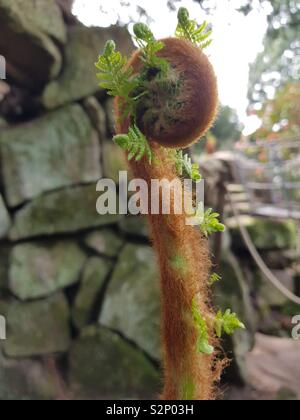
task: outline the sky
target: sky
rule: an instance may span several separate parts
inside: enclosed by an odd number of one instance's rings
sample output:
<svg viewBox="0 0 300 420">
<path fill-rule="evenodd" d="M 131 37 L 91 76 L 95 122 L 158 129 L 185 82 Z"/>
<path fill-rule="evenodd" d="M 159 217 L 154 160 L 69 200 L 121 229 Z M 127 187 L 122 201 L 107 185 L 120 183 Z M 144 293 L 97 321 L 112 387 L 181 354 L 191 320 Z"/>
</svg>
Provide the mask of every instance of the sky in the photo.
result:
<svg viewBox="0 0 300 420">
<path fill-rule="evenodd" d="M 182 6 L 189 8 L 190 15 L 200 23 L 206 20 L 213 25 L 213 43 L 206 51 L 215 68 L 218 79 L 219 91 L 221 103 L 236 109 L 241 120 L 245 126 L 244 134 L 252 134 L 260 125 L 258 118 L 254 116 L 248 118 L 246 111 L 248 103 L 247 97 L 249 70 L 249 64 L 254 61 L 258 53 L 263 50 L 263 40 L 267 27 L 267 10 L 254 10 L 247 17 L 235 10 L 244 2 L 240 0 L 233 0 L 229 3 L 224 0 L 216 1 L 217 8 L 211 15 L 207 15 L 198 4 L 191 0 L 184 0 L 174 4 L 178 8 Z M 151 19 L 148 23 L 157 39 L 173 35 L 176 27 L 178 13 L 170 11 L 167 5 L 167 0 L 129 0 L 130 6 L 120 6 L 120 0 L 75 0 L 73 13 L 86 25 L 105 27 L 118 22 L 124 23 L 140 21 L 139 15 L 137 11 L 137 5 L 145 8 Z M 133 30 L 130 24 L 128 30 Z"/>
</svg>

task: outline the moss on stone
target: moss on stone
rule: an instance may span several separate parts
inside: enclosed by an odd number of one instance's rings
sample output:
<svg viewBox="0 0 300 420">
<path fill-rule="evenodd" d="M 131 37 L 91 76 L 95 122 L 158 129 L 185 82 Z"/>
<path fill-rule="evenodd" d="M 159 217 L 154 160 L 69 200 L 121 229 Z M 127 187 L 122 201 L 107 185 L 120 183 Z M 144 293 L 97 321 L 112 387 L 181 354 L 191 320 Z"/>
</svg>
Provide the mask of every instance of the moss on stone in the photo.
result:
<svg viewBox="0 0 300 420">
<path fill-rule="evenodd" d="M 297 242 L 297 228 L 296 223 L 290 220 L 280 221 L 269 219 L 249 217 L 250 216 L 242 216 L 241 220 L 243 224 L 247 229 L 257 249 L 262 250 L 291 249 L 295 247 Z M 226 225 L 230 231 L 234 248 L 240 248 L 245 246 L 240 234 L 236 220 L 234 218 L 227 220 Z"/>
<path fill-rule="evenodd" d="M 69 28 L 68 39 L 68 47 L 65 52 L 65 65 L 63 71 L 58 79 L 49 84 L 44 91 L 42 96 L 42 100 L 47 109 L 53 109 L 70 102 L 84 98 L 96 92 L 99 88 L 94 64 L 99 53 L 102 52 L 106 42 L 110 39 L 114 39 L 123 53 L 129 52 L 133 46 L 129 35 L 126 29 L 115 27 L 105 29 L 101 28 L 87 28 L 83 26 L 74 26 Z"/>
<path fill-rule="evenodd" d="M 56 2 L 52 0 L 26 0 L 26 7 L 24 7 L 24 0 L 0 0 L 0 9 L 7 10 L 9 14 L 15 16 L 27 25 L 40 31 L 48 35 L 61 43 L 66 43 L 66 29 L 60 9 Z"/>
<path fill-rule="evenodd" d="M 133 341 L 153 358 L 159 360 L 161 355 L 160 346 L 160 300 L 159 277 L 154 254 L 150 247 L 145 246 L 127 245 L 122 252 L 120 256 L 107 290 L 103 307 L 99 320 L 100 324 L 118 331 L 127 338 Z"/>
<path fill-rule="evenodd" d="M 103 145 L 104 155 L 105 157 L 103 161 L 103 169 L 105 177 L 114 180 L 118 185 L 119 181 L 119 173 L 122 171 L 128 171 L 128 163 L 127 163 L 124 151 L 110 140 L 106 140 Z"/>
<path fill-rule="evenodd" d="M 33 400 L 56 400 L 59 396 L 59 391 L 57 388 L 57 379 L 46 364 L 39 360 L 26 359 L 16 360 L 5 358 L 0 352 L 0 401 L 13 401 L 20 400 L 24 401 Z"/>
<path fill-rule="evenodd" d="M 121 230 L 124 234 L 129 236 L 138 237 L 146 241 L 150 240 L 149 239 L 149 228 L 146 221 L 146 218 L 141 216 L 128 216 L 124 218 L 123 218 L 119 224 L 119 226 Z"/>
<path fill-rule="evenodd" d="M 22 358 L 67 351 L 70 345 L 69 306 L 64 296 L 60 294 L 47 299 L 35 302 L 23 303 L 12 301 L 8 306 L 6 316 L 7 320 L 8 336 L 3 345 L 4 352 L 8 357 L 17 358 Z"/>
<path fill-rule="evenodd" d="M 1 193 L 0 196 L 0 239 L 5 238 L 8 233 L 9 230 L 11 225 L 11 219 L 9 214 L 7 210 L 3 199 Z"/>
<path fill-rule="evenodd" d="M 104 109 L 102 106 L 94 96 L 90 96 L 83 101 L 83 105 L 85 109 L 85 110 L 89 116 L 94 128 L 95 128 L 99 136 L 101 141 L 103 141 L 106 137 L 107 132 L 106 121 L 106 114 Z"/>
<path fill-rule="evenodd" d="M 124 243 L 121 237 L 113 231 L 108 229 L 102 229 L 104 230 L 95 231 L 88 235 L 85 239 L 85 244 L 91 249 L 101 255 L 104 255 L 108 257 L 113 257 L 111 258 L 117 257 Z"/>
<path fill-rule="evenodd" d="M 98 315 L 100 310 L 101 296 L 105 282 L 113 266 L 112 262 L 106 260 L 102 258 L 93 257 L 88 260 L 84 271 L 82 281 L 73 306 L 72 313 L 73 322 L 78 329 L 81 329 L 93 321 L 95 321 Z"/>
<path fill-rule="evenodd" d="M 150 399 L 155 398 L 159 388 L 159 374 L 140 351 L 130 345 L 116 334 L 100 327 L 92 326 L 84 330 L 79 338 L 74 344 L 70 353 L 70 381 L 72 390 L 77 398 L 100 399 Z"/>
<path fill-rule="evenodd" d="M 8 65 L 10 77 L 20 85 L 31 88 L 35 91 L 38 90 L 50 80 L 57 76 L 61 70 L 62 60 L 60 50 L 52 40 L 50 35 L 63 41 L 65 37 L 65 30 L 61 14 L 55 3 L 44 0 L 39 0 L 39 4 L 43 1 L 43 8 L 37 6 L 37 2 L 33 0 L 28 0 L 28 9 L 20 6 L 21 0 L 12 1 L 10 0 L 0 0 L 0 22 L 1 30 L 0 47 L 1 53 L 6 59 Z M 49 19 L 52 23 L 47 30 Z"/>
<path fill-rule="evenodd" d="M 9 285 L 11 292 L 21 300 L 35 299 L 47 296 L 59 290 L 74 284 L 79 281 L 81 272 L 86 258 L 84 253 L 80 249 L 77 244 L 71 241 L 61 241 L 63 242 L 45 243 L 30 243 L 17 245 L 12 250 L 10 260 L 9 279 L 10 277 Z"/>
<path fill-rule="evenodd" d="M 14 240 L 40 236 L 43 235 L 49 235 L 65 233 L 73 233 L 81 230 L 95 228 L 114 224 L 119 222 L 121 218 L 119 214 L 100 216 L 96 210 L 96 203 L 100 194 L 96 192 L 96 184 L 91 184 L 87 185 L 71 188 L 54 192 L 37 198 L 16 213 L 15 222 L 10 233 L 10 237 Z"/>
<path fill-rule="evenodd" d="M 8 291 L 9 265 L 9 261 L 10 247 L 8 246 L 1 245 L 0 260 L 0 296 Z M 0 313 L 1 315 L 1 310 Z"/>
<path fill-rule="evenodd" d="M 69 186 L 96 181 L 101 178 L 100 151 L 100 145 L 96 134 L 86 114 L 79 105 L 72 105 L 61 109 L 31 122 L 0 132 L 0 148 L 3 160 L 2 169 L 3 181 L 9 205 L 13 207 L 46 192 Z"/>
</svg>

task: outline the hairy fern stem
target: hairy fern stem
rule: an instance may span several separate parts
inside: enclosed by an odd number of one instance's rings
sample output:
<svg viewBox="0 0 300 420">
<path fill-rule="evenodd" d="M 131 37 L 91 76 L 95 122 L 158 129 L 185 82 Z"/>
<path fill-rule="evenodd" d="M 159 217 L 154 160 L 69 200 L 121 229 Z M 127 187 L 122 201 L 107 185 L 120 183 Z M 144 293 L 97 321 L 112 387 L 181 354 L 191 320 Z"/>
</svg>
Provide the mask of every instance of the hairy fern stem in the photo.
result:
<svg viewBox="0 0 300 420">
<path fill-rule="evenodd" d="M 140 50 L 136 51 L 129 61 L 116 52 L 114 43 L 108 43 L 96 66 L 100 72 L 101 86 L 107 89 L 112 96 L 116 96 L 115 109 L 117 120 L 117 134 L 113 139 L 126 153 L 135 177 L 144 180 L 150 187 L 152 180 L 168 180 L 173 186 L 170 191 L 171 203 L 171 214 L 151 214 L 151 187 L 149 200 L 141 200 L 149 203 L 148 213 L 153 243 L 160 269 L 161 284 L 164 387 L 161 398 L 168 400 L 206 400 L 215 398 L 215 385 L 221 374 L 226 358 L 220 358 L 218 352 L 220 338 L 223 332 L 231 334 L 238 328 L 245 327 L 229 309 L 224 314 L 220 311 L 216 314 L 211 307 L 209 287 L 222 279 L 216 273 L 212 274 L 208 238 L 210 234 L 224 230 L 225 226 L 219 222 L 219 215 L 210 209 L 205 211 L 203 206 L 195 213 L 195 218 L 199 218 L 199 229 L 186 225 L 186 213 L 176 214 L 176 197 L 184 193 L 179 181 L 186 175 L 195 182 L 201 181 L 199 169 L 182 150 L 194 143 L 206 133 L 214 121 L 218 107 L 217 83 L 212 66 L 202 50 L 209 45 L 211 32 L 206 30 L 206 23 L 200 26 L 189 18 L 188 10 L 181 8 L 178 15 L 177 37 L 156 41 L 150 29 L 144 24 L 135 24 L 134 31 Z M 160 209 L 165 208 L 164 200 L 170 200 L 160 190 Z"/>
</svg>

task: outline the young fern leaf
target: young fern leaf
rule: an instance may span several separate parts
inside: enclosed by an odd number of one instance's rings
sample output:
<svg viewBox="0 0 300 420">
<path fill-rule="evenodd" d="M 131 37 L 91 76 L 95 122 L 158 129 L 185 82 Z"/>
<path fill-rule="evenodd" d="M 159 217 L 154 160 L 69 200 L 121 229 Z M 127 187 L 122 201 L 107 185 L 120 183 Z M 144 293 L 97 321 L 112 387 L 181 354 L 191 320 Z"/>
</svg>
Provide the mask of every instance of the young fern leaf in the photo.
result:
<svg viewBox="0 0 300 420">
<path fill-rule="evenodd" d="M 146 138 L 136 125 L 134 125 L 129 128 L 129 131 L 127 135 L 116 135 L 113 139 L 114 142 L 124 150 L 128 152 L 128 160 L 136 159 L 134 161 L 140 161 L 146 154 L 146 156 L 150 165 L 153 160 L 153 153 L 149 144 Z"/>
<path fill-rule="evenodd" d="M 152 32 L 148 26 L 142 23 L 138 23 L 134 25 L 133 31 L 134 29 L 135 38 L 137 42 L 139 47 L 143 52 L 142 56 L 142 60 L 147 68 L 154 68 L 166 73 L 169 68 L 169 64 L 164 58 L 157 57 L 157 53 L 164 48 L 164 43 L 156 40 Z"/>
<path fill-rule="evenodd" d="M 183 176 L 185 173 L 191 179 L 195 182 L 198 182 L 202 180 L 202 177 L 199 171 L 199 165 L 195 163 L 196 164 L 193 164 L 191 159 L 188 154 L 184 155 L 182 150 L 177 152 L 176 159 L 176 166 L 179 176 Z"/>
<path fill-rule="evenodd" d="M 233 335 L 234 333 L 237 329 L 241 329 L 245 330 L 246 328 L 244 324 L 240 321 L 235 313 L 232 313 L 230 309 L 228 309 L 223 315 L 221 311 L 219 311 L 215 319 L 215 331 L 218 338 L 221 338 L 223 331 L 228 335 Z"/>
<path fill-rule="evenodd" d="M 137 87 L 137 80 L 132 77 L 133 69 L 126 67 L 127 63 L 127 59 L 121 55 L 121 53 L 116 51 L 114 41 L 107 41 L 103 54 L 99 57 L 98 61 L 95 65 L 99 71 L 97 76 L 100 80 L 100 87 L 107 90 L 110 96 L 118 96 L 123 97 L 126 103 L 130 103 L 133 100 L 130 96 L 131 92 Z"/>
<path fill-rule="evenodd" d="M 208 209 L 205 213 L 204 211 L 203 219 L 202 223 L 200 225 L 200 229 L 203 234 L 207 237 L 213 233 L 220 232 L 224 232 L 225 230 L 225 225 L 219 222 L 219 216 L 221 216 L 217 213 L 213 213 L 213 209 Z"/>
<path fill-rule="evenodd" d="M 219 220 L 219 213 L 213 213 L 212 208 L 205 211 L 203 203 L 199 203 L 197 210 L 193 214 L 189 216 L 193 221 L 193 225 L 199 225 L 201 231 L 203 235 L 207 237 L 213 233 L 220 232 L 224 232 L 226 228 Z"/>
<path fill-rule="evenodd" d="M 208 26 L 207 22 L 203 22 L 203 24 L 199 26 L 195 20 L 190 20 L 189 12 L 185 7 L 180 7 L 178 14 L 178 23 L 176 31 L 176 37 L 188 40 L 203 49 L 207 48 L 212 42 L 212 39 L 209 39 L 212 33 L 212 30 L 208 30 L 207 27 Z"/>
<path fill-rule="evenodd" d="M 199 333 L 197 345 L 197 350 L 198 348 L 199 353 L 210 355 L 214 353 L 214 347 L 209 344 L 209 337 L 207 324 L 200 313 L 197 303 L 197 299 L 193 299 L 192 306 L 192 312 L 195 324 L 196 324 Z"/>
</svg>

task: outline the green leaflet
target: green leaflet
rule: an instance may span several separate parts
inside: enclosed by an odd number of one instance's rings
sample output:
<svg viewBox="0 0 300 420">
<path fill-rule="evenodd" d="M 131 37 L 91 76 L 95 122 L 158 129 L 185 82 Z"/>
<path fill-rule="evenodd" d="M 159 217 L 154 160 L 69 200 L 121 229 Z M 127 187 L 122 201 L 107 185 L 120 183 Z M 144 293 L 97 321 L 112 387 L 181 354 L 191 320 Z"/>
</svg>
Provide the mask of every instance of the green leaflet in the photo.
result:
<svg viewBox="0 0 300 420">
<path fill-rule="evenodd" d="M 157 41 L 148 26 L 142 23 L 138 23 L 134 25 L 133 31 L 134 29 L 135 38 L 137 42 L 139 47 L 143 52 L 142 59 L 144 63 L 147 68 L 157 69 L 163 72 L 167 72 L 169 65 L 167 61 L 157 56 L 157 53 L 163 49 L 164 45 L 162 41 Z"/>
<path fill-rule="evenodd" d="M 151 164 L 153 160 L 153 153 L 149 144 L 146 138 L 136 125 L 134 125 L 129 128 L 129 131 L 127 135 L 116 135 L 113 139 L 114 142 L 124 150 L 128 152 L 128 160 L 136 159 L 134 161 L 140 161 L 145 155 L 148 159 L 149 164 Z"/>
<path fill-rule="evenodd" d="M 216 283 L 220 282 L 222 279 L 222 277 L 216 273 L 213 273 L 210 278 L 208 283 L 209 285 L 210 286 L 214 285 Z"/>
<path fill-rule="evenodd" d="M 194 225 L 198 224 L 201 231 L 203 235 L 207 237 L 213 233 L 220 232 L 224 232 L 226 228 L 224 224 L 220 223 L 219 218 L 220 215 L 218 213 L 214 213 L 212 209 L 204 210 L 204 206 L 203 203 L 199 203 L 197 211 L 189 217 L 194 220 Z"/>
<path fill-rule="evenodd" d="M 195 182 L 198 182 L 202 180 L 202 177 L 199 171 L 199 165 L 195 163 L 196 164 L 193 164 L 191 159 L 188 154 L 183 154 L 183 150 L 181 150 L 177 152 L 176 159 L 176 168 L 179 175 L 179 176 L 183 176 L 185 173 L 191 179 Z"/>
<path fill-rule="evenodd" d="M 212 30 L 207 30 L 207 22 L 203 22 L 199 27 L 196 21 L 190 19 L 189 13 L 187 9 L 181 6 L 178 13 L 178 25 L 176 31 L 176 37 L 185 39 L 197 45 L 202 49 L 204 49 L 210 45 L 213 40 L 209 39 L 212 33 Z"/>
<path fill-rule="evenodd" d="M 228 335 L 233 335 L 237 329 L 246 329 L 245 325 L 240 321 L 235 313 L 232 313 L 230 309 L 227 309 L 224 314 L 220 310 L 215 317 L 210 320 L 213 324 L 217 338 L 222 338 L 223 332 Z M 209 343 L 209 337 L 207 323 L 200 313 L 198 307 L 196 298 L 193 299 L 192 306 L 192 311 L 193 317 L 198 329 L 199 333 L 197 348 L 199 352 L 205 354 L 210 355 L 214 353 L 214 349 Z"/>
<path fill-rule="evenodd" d="M 127 58 L 123 57 L 120 52 L 115 51 L 115 41 L 107 41 L 103 54 L 99 57 L 98 61 L 95 65 L 99 72 L 96 74 L 100 81 L 100 86 L 108 91 L 108 94 L 112 96 L 119 96 L 129 101 L 131 100 L 130 95 L 133 90 L 137 87 L 137 80 L 131 77 L 133 72 L 132 68 L 127 68 Z"/>
<path fill-rule="evenodd" d="M 223 331 L 228 335 L 233 335 L 236 330 L 239 329 L 246 329 L 245 325 L 240 321 L 235 313 L 232 313 L 230 309 L 227 309 L 225 313 L 223 315 L 221 311 L 219 311 L 215 319 L 215 328 L 216 334 L 218 338 L 221 338 Z"/>
<path fill-rule="evenodd" d="M 225 225 L 219 222 L 219 216 L 221 216 L 217 213 L 214 213 L 212 209 L 208 209 L 208 210 L 204 212 L 203 218 L 203 222 L 200 225 L 200 229 L 203 234 L 207 237 L 213 233 L 220 232 L 224 232 L 225 230 Z"/>
<path fill-rule="evenodd" d="M 205 321 L 200 313 L 197 302 L 196 298 L 194 298 L 192 304 L 192 312 L 195 323 L 197 326 L 199 333 L 198 341 L 197 344 L 197 348 L 199 352 L 204 354 L 209 355 L 213 354 L 214 350 L 214 346 L 213 348 L 209 343 L 209 337 L 207 325 Z"/>
</svg>

